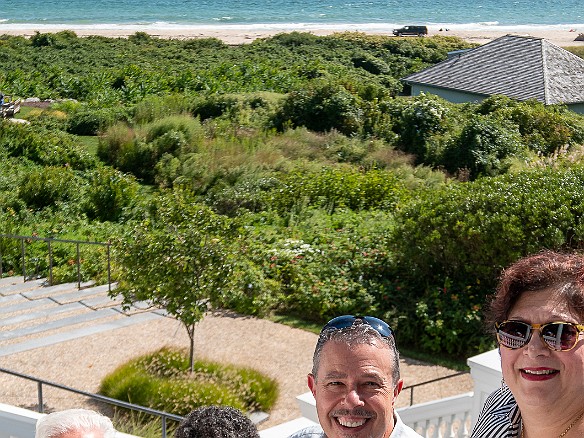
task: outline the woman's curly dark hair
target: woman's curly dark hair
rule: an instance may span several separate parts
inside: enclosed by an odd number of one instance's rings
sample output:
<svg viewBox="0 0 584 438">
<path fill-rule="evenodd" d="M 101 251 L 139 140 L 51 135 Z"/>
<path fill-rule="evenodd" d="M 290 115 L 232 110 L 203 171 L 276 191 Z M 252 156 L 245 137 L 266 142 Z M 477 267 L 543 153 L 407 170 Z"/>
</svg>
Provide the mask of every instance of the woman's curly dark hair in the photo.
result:
<svg viewBox="0 0 584 438">
<path fill-rule="evenodd" d="M 584 255 L 573 253 L 556 252 L 549 250 L 545 250 L 538 253 L 520 259 L 503 271 L 496 293 L 490 304 L 486 317 L 487 324 L 491 327 L 496 322 L 501 322 L 505 320 L 516 303 L 524 293 L 546 290 L 559 292 L 559 297 L 567 303 L 572 312 L 584 319 Z"/>
<path fill-rule="evenodd" d="M 175 438 L 259 438 L 259 434 L 256 427 L 252 421 L 240 411 L 232 407 L 224 406 L 209 406 L 196 409 L 187 415 L 180 424 L 175 432 Z"/>
</svg>

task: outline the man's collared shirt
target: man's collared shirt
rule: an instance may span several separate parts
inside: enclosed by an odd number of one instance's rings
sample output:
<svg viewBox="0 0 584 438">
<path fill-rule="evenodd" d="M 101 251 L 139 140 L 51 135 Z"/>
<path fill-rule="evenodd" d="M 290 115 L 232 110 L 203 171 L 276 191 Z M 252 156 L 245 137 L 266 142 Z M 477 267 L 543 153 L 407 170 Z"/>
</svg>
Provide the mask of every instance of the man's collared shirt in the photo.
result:
<svg viewBox="0 0 584 438">
<path fill-rule="evenodd" d="M 389 438 L 422 438 L 421 435 L 417 434 L 414 430 L 404 424 L 398 414 L 394 411 L 394 417 L 395 421 L 394 428 Z M 289 436 L 289 438 L 327 438 L 320 426 L 312 426 L 303 429 Z"/>
</svg>

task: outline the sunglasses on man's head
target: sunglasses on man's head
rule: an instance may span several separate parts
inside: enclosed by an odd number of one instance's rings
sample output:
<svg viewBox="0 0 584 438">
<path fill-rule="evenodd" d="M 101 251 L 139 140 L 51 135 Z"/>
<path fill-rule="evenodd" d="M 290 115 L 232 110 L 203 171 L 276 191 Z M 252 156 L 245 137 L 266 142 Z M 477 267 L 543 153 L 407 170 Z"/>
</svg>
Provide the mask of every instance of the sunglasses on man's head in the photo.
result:
<svg viewBox="0 0 584 438">
<path fill-rule="evenodd" d="M 566 322 L 552 322 L 544 324 L 529 324 L 522 321 L 509 320 L 495 324 L 497 340 L 500 345 L 510 349 L 518 349 L 524 347 L 529 343 L 534 330 L 539 330 L 540 337 L 544 343 L 550 350 L 557 351 L 568 351 L 574 348 L 580 339 L 580 334 L 584 332 L 584 325 L 577 324 Z"/>
<path fill-rule="evenodd" d="M 358 320 L 359 320 L 375 329 L 382 337 L 388 337 L 393 336 L 393 331 L 387 323 L 380 319 L 370 316 L 362 316 L 344 315 L 332 319 L 322 328 L 321 333 L 325 332 L 327 330 L 343 329 L 351 326 Z"/>
</svg>

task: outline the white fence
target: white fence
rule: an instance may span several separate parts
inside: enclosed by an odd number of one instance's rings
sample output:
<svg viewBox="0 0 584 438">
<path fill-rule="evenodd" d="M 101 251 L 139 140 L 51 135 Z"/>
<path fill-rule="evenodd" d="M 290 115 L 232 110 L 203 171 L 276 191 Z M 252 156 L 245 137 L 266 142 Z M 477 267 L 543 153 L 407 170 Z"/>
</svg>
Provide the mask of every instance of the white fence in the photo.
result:
<svg viewBox="0 0 584 438">
<path fill-rule="evenodd" d="M 471 427 L 471 412 L 473 393 L 469 392 L 464 394 L 435 401 L 415 405 L 397 410 L 402 420 L 406 424 L 412 428 L 423 437 L 430 438 L 466 438 L 470 435 Z"/>
</svg>

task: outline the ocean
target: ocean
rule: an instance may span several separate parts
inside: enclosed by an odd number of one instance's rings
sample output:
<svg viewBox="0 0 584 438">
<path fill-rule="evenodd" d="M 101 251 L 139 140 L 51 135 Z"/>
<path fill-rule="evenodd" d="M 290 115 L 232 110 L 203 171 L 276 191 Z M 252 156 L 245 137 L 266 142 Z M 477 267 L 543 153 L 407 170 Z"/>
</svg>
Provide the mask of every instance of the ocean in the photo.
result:
<svg viewBox="0 0 584 438">
<path fill-rule="evenodd" d="M 349 30 L 368 32 L 389 32 L 396 27 L 409 24 L 419 24 L 456 30 L 476 30 L 527 31 L 531 28 L 542 30 L 565 29 L 569 28 L 584 31 L 584 8 L 580 0 L 447 0 L 221 0 L 0 0 L 0 32 L 34 28 L 41 31 L 52 26 L 73 26 L 77 28 L 124 29 L 148 31 L 159 29 L 178 30 L 195 27 L 216 30 L 223 28 L 263 30 L 308 30 L 312 29 Z"/>
</svg>

